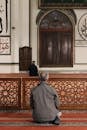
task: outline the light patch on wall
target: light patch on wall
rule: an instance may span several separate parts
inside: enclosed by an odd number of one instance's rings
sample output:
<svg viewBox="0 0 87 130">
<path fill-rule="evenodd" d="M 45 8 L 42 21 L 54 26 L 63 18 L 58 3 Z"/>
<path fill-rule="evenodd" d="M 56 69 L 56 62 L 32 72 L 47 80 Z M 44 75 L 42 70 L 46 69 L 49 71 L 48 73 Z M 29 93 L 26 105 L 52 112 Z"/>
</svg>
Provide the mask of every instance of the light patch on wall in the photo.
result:
<svg viewBox="0 0 87 130">
<path fill-rule="evenodd" d="M 87 47 L 82 47 L 78 46 L 80 47 L 75 47 L 75 64 L 78 64 L 76 63 L 81 64 L 87 64 Z"/>
</svg>

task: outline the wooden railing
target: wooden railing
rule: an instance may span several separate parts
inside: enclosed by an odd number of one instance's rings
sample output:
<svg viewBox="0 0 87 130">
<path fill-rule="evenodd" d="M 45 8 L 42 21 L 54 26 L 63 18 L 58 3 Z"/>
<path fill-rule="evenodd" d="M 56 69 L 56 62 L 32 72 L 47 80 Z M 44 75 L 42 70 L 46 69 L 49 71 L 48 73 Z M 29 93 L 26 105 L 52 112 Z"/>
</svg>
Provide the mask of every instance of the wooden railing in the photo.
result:
<svg viewBox="0 0 87 130">
<path fill-rule="evenodd" d="M 21 74 L 0 74 L 0 111 L 1 109 L 8 110 L 10 109 L 15 110 L 15 109 L 19 110 L 23 110 L 30 109 L 29 102 L 30 92 L 32 87 L 36 86 L 39 82 L 39 81 L 38 77 L 29 77 L 28 74 L 23 74 L 19 73 Z M 75 110 L 83 110 L 87 109 L 87 74 L 50 74 L 49 81 L 48 79 L 48 84 L 55 88 L 59 96 L 60 100 L 60 109 L 65 109 L 70 110 L 68 109 Z"/>
</svg>

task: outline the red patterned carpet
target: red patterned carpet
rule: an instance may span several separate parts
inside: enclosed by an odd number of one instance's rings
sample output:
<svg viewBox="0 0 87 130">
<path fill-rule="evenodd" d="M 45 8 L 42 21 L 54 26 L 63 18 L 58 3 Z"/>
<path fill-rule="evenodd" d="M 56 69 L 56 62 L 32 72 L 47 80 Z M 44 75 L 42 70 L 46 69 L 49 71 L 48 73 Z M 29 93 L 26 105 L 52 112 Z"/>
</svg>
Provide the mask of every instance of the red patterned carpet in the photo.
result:
<svg viewBox="0 0 87 130">
<path fill-rule="evenodd" d="M 87 130 L 87 112 L 85 111 L 65 111 L 61 112 L 63 113 L 61 119 L 61 124 L 58 126 L 50 124 L 51 125 L 47 124 L 40 124 L 34 123 L 32 117 L 31 113 L 27 111 L 28 112 L 24 111 L 26 112 L 0 112 L 0 130 L 20 130 L 18 129 L 25 130 Z"/>
<path fill-rule="evenodd" d="M 24 127 L 22 126 L 18 127 L 20 126 L 15 126 L 5 127 L 7 126 L 3 127 L 4 126 L 0 127 L 0 130 L 21 130 L 19 129 L 24 130 L 87 130 L 87 127 L 85 126 L 61 126 L 47 127 L 40 127 L 42 126 L 38 127 L 40 126 L 32 127 L 28 127 L 30 126 Z"/>
</svg>

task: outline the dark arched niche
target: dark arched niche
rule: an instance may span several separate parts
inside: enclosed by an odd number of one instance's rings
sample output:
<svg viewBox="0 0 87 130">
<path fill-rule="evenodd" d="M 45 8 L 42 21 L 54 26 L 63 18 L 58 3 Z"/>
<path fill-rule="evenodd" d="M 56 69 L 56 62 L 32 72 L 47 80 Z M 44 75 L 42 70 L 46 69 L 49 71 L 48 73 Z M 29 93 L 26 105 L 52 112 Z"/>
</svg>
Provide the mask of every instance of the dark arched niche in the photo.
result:
<svg viewBox="0 0 87 130">
<path fill-rule="evenodd" d="M 37 22 L 39 35 L 39 66 L 42 67 L 72 67 L 73 65 L 73 52 L 74 34 L 74 29 L 76 22 L 76 18 L 75 13 L 71 10 L 60 10 L 54 9 L 56 10 L 43 10 L 38 14 L 36 22 Z"/>
</svg>

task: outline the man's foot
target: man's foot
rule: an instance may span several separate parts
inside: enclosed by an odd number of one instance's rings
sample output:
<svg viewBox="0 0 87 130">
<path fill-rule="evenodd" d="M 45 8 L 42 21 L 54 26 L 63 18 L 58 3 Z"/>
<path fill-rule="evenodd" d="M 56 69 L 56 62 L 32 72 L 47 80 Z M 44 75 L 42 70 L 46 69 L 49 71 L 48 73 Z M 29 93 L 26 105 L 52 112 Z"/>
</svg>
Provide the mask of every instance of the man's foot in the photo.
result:
<svg viewBox="0 0 87 130">
<path fill-rule="evenodd" d="M 60 125 L 60 119 L 56 116 L 55 120 L 52 122 L 52 123 L 56 125 Z"/>
</svg>

